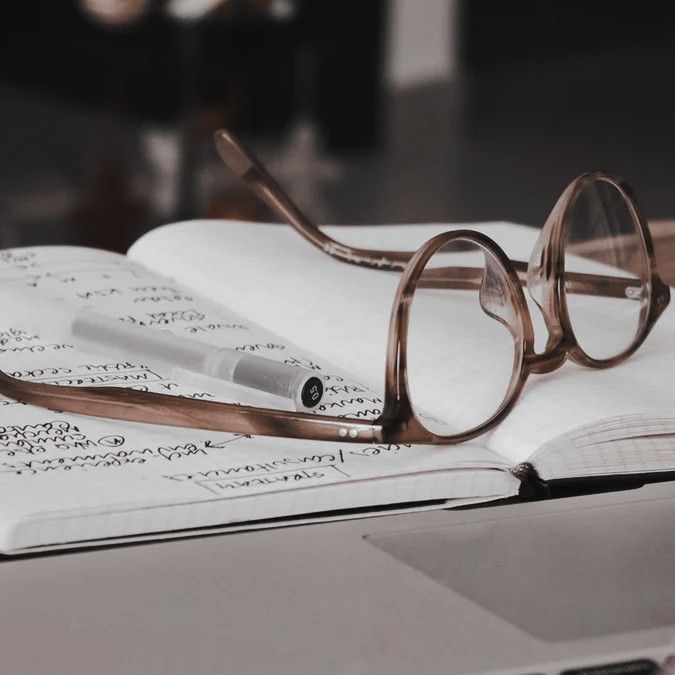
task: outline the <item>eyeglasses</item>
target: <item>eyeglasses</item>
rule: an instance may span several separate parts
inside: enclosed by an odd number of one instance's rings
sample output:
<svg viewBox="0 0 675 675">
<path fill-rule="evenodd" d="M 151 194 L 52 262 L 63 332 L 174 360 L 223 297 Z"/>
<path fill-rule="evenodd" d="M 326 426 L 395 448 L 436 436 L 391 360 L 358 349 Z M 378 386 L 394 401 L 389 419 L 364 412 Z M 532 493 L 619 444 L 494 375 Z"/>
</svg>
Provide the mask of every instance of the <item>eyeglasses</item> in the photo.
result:
<svg viewBox="0 0 675 675">
<path fill-rule="evenodd" d="M 474 438 L 498 424 L 510 412 L 530 375 L 554 372 L 567 360 L 593 368 L 606 368 L 624 361 L 639 348 L 670 301 L 670 290 L 658 275 L 650 232 L 626 183 L 603 171 L 578 176 L 562 193 L 534 244 L 529 263 L 510 260 L 498 245 L 486 235 L 470 230 L 449 231 L 434 237 L 414 252 L 363 249 L 345 245 L 323 233 L 285 194 L 250 151 L 229 132 L 221 129 L 214 138 L 223 161 L 270 207 L 312 245 L 338 261 L 388 272 L 401 272 L 391 314 L 387 347 L 383 413 L 373 421 L 198 400 L 119 388 L 61 386 L 22 381 L 0 371 L 0 393 L 30 404 L 76 413 L 132 421 L 248 434 L 369 443 L 453 444 Z M 522 287 L 526 288 L 541 312 L 548 334 L 545 350 L 535 352 L 533 322 Z"/>
</svg>

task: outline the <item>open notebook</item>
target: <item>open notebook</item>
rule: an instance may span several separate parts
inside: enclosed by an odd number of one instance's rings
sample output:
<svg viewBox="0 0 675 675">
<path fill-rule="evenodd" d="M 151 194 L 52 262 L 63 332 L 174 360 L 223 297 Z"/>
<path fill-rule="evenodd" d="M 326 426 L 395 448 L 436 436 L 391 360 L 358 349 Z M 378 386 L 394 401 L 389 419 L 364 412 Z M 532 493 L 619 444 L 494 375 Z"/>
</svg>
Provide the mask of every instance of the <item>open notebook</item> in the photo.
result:
<svg viewBox="0 0 675 675">
<path fill-rule="evenodd" d="M 619 367 L 598 372 L 569 365 L 553 375 L 532 377 L 515 409 L 497 429 L 471 443 L 447 447 L 360 445 L 255 437 L 130 423 L 59 413 L 0 398 L 0 551 L 7 553 L 180 534 L 189 531 L 283 523 L 300 516 L 335 518 L 408 508 L 435 508 L 482 502 L 518 494 L 523 463 L 530 463 L 542 481 L 628 473 L 675 471 L 675 391 L 671 383 L 675 362 L 675 314 L 669 309 L 637 355 Z M 319 412 L 366 418 L 379 414 L 388 320 L 398 275 L 341 264 L 316 250 L 286 226 L 234 222 L 194 221 L 165 226 L 142 237 L 125 256 L 97 250 L 71 247 L 37 247 L 0 251 L 0 282 L 7 288 L 33 288 L 43 294 L 134 324 L 156 328 L 312 368 L 324 376 L 326 393 Z M 4 308 L 0 336 L 0 368 L 18 377 L 51 383 L 131 387 L 191 397 L 279 406 L 264 395 L 176 369 L 166 373 L 147 363 L 78 352 L 71 347 L 66 329 L 51 312 L 36 316 L 17 304 Z M 410 250 L 450 225 L 348 227 L 348 244 Z M 498 223 L 473 226 L 494 238 L 512 257 L 527 259 L 537 232 L 521 226 Z"/>
</svg>

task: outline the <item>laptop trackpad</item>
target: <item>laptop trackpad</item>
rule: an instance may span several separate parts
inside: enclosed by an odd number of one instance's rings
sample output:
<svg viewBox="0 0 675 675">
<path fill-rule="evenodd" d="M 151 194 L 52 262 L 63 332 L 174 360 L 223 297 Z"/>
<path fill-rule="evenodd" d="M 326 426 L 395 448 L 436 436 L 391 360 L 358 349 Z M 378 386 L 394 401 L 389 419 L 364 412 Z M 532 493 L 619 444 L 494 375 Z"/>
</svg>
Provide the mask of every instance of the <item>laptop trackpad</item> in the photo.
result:
<svg viewBox="0 0 675 675">
<path fill-rule="evenodd" d="M 368 535 L 367 540 L 384 551 L 538 638 L 551 641 L 566 640 L 675 624 L 675 499 L 649 501 L 575 510 L 405 532 Z"/>
</svg>

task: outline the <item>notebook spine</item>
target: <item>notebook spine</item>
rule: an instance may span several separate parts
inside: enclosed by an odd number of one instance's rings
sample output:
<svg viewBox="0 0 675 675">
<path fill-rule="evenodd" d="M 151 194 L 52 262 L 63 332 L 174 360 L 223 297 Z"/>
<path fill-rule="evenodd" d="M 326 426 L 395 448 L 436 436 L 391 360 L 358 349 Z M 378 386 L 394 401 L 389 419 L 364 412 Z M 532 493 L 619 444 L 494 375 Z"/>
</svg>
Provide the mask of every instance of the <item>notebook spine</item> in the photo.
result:
<svg viewBox="0 0 675 675">
<path fill-rule="evenodd" d="M 547 483 L 541 478 L 532 464 L 528 462 L 522 462 L 514 467 L 511 472 L 520 482 L 519 497 L 525 499 L 540 499 L 550 497 L 550 489 Z"/>
</svg>

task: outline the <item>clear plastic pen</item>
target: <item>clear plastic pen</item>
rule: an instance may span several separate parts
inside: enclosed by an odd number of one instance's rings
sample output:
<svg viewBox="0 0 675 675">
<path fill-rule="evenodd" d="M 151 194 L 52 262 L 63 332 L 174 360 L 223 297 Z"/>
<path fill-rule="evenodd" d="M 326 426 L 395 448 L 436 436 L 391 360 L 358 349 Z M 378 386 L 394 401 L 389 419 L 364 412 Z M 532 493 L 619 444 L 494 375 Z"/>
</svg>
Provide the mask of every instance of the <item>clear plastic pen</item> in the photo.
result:
<svg viewBox="0 0 675 675">
<path fill-rule="evenodd" d="M 120 321 L 93 312 L 79 310 L 74 313 L 71 325 L 71 337 L 75 347 L 84 351 L 109 355 L 117 357 L 144 360 L 171 368 L 179 368 L 290 399 L 299 410 L 315 408 L 323 396 L 323 385 L 321 379 L 310 370 L 272 360 L 264 357 L 179 336 L 151 328 L 127 326 Z"/>
</svg>

